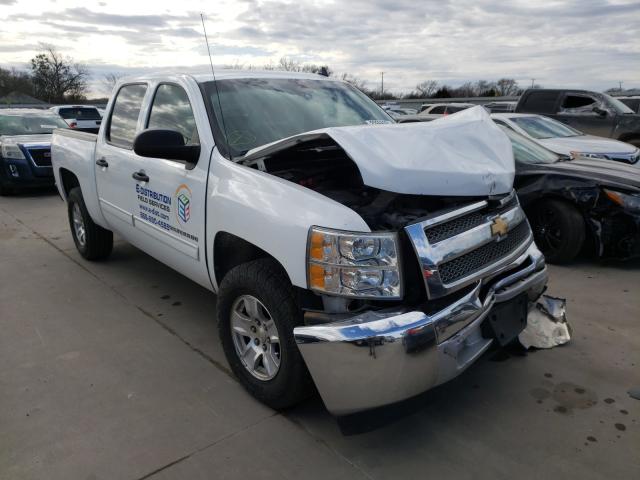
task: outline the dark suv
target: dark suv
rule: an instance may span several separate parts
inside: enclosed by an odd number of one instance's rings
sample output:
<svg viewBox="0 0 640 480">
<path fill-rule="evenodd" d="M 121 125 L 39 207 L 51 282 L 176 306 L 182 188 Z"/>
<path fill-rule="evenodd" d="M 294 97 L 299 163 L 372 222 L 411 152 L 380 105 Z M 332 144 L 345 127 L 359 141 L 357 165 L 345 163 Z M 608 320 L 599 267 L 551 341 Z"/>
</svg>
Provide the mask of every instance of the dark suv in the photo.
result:
<svg viewBox="0 0 640 480">
<path fill-rule="evenodd" d="M 583 90 L 551 89 L 528 89 L 521 96 L 516 106 L 515 113 L 533 113 L 548 116 L 569 125 L 578 130 L 595 135 L 617 139 L 640 147 L 640 115 L 634 113 L 628 106 L 616 99 L 606 94 Z"/>
</svg>

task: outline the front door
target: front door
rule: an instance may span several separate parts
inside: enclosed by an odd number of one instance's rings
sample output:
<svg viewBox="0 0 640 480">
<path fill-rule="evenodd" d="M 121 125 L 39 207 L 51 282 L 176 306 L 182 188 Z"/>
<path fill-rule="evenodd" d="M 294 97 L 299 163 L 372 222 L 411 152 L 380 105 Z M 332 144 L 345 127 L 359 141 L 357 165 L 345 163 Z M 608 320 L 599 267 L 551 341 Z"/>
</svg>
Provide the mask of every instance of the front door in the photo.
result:
<svg viewBox="0 0 640 480">
<path fill-rule="evenodd" d="M 138 170 L 137 159 L 132 149 L 133 140 L 139 128 L 140 113 L 147 88 L 147 84 L 139 84 L 122 85 L 117 94 L 102 141 L 97 142 L 95 155 L 96 169 L 96 178 L 99 201 L 101 210 L 111 230 L 115 231 L 131 241 L 134 231 L 133 216 L 136 206 L 133 193 L 137 187 L 138 182 L 132 177 L 132 173 Z"/>
<path fill-rule="evenodd" d="M 588 94 L 578 93 L 566 93 L 562 99 L 556 119 L 584 133 L 605 137 L 610 137 L 615 113 L 608 110 L 606 105 L 597 98 Z M 594 110 L 594 108 L 598 109 L 600 113 Z"/>
<path fill-rule="evenodd" d="M 166 264 L 206 287 L 211 288 L 205 258 L 205 219 L 206 185 L 210 149 L 201 148 L 200 158 L 195 166 L 183 162 L 158 158 L 144 158 L 136 155 L 136 160 L 146 173 L 146 182 L 138 181 L 135 207 L 132 212 L 137 235 L 142 234 L 145 239 L 141 244 L 143 249 Z M 199 145 L 200 141 L 195 118 L 187 92 L 180 86 L 173 83 L 161 83 L 155 87 L 144 128 L 172 130 L 182 133 L 186 145 Z"/>
</svg>

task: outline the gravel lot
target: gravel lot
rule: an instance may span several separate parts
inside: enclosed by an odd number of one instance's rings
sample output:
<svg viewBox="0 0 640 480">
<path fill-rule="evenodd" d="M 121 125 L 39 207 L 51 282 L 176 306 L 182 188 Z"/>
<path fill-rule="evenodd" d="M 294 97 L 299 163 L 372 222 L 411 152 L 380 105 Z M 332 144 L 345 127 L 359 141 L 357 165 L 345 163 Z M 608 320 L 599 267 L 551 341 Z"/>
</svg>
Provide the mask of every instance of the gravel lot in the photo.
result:
<svg viewBox="0 0 640 480">
<path fill-rule="evenodd" d="M 339 422 L 328 414 L 317 397 L 292 410 L 278 414 L 250 398 L 230 374 L 216 335 L 214 310 L 216 297 L 128 244 L 118 240 L 110 262 L 88 263 L 77 254 L 68 231 L 65 207 L 56 194 L 0 197 L 0 475 L 2 479 L 41 478 L 51 479 L 290 478 L 411 478 L 500 479 L 505 478 L 640 479 L 640 402 L 626 394 L 631 387 L 640 387 L 640 262 L 601 263 L 587 260 L 570 267 L 551 267 L 549 294 L 568 298 L 568 316 L 574 330 L 574 340 L 566 346 L 521 357 L 489 353 L 457 380 L 402 405 Z"/>
</svg>

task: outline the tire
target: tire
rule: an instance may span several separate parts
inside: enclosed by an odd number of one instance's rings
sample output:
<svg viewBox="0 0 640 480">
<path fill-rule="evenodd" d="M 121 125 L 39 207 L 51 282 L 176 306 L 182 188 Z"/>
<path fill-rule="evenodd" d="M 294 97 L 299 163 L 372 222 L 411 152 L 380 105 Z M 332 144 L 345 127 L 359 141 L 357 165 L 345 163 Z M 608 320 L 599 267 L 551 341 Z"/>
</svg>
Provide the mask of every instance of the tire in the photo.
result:
<svg viewBox="0 0 640 480">
<path fill-rule="evenodd" d="M 304 399 L 313 391 L 311 379 L 303 359 L 294 340 L 293 328 L 302 323 L 303 316 L 290 282 L 280 265 L 272 259 L 259 259 L 235 267 L 224 277 L 219 290 L 217 305 L 217 313 L 219 334 L 226 358 L 233 372 L 247 391 L 263 403 L 277 410 L 292 406 Z M 259 317 L 264 321 L 253 321 L 250 311 L 251 299 L 258 300 Z M 264 341 L 265 337 L 272 338 L 274 325 L 278 339 L 277 348 L 275 342 Z M 260 329 L 267 331 L 262 343 L 254 347 L 255 340 L 259 341 Z M 246 349 L 250 360 L 243 362 L 239 351 Z M 274 361 L 266 358 L 279 359 L 277 371 L 273 373 Z M 262 360 L 253 356 L 259 354 L 259 349 L 263 350 Z M 253 374 L 245 364 L 253 365 Z M 250 334 L 249 328 L 256 330 Z M 252 342 L 251 335 L 256 337 Z"/>
<path fill-rule="evenodd" d="M 68 193 L 68 215 L 69 223 L 73 239 L 77 249 L 82 256 L 88 260 L 99 260 L 107 258 L 111 253 L 113 246 L 113 236 L 112 232 L 101 227 L 93 222 L 86 208 L 80 187 L 75 187 Z M 78 213 L 84 229 L 84 236 L 76 227 L 76 220 L 74 220 L 74 212 Z"/>
<path fill-rule="evenodd" d="M 586 231 L 584 219 L 580 212 L 573 206 L 563 201 L 554 199 L 547 199 L 538 203 L 530 216 L 532 229 L 536 243 L 549 263 L 560 264 L 571 262 L 581 251 L 586 238 Z"/>
</svg>

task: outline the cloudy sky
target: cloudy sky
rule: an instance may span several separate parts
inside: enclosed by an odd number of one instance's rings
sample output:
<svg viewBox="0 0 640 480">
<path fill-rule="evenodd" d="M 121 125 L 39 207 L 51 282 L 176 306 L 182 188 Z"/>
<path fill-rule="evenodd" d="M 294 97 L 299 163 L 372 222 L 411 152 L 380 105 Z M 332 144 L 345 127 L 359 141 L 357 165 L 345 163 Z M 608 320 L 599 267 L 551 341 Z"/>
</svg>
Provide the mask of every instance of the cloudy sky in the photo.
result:
<svg viewBox="0 0 640 480">
<path fill-rule="evenodd" d="M 531 85 L 531 79 L 546 87 L 565 86 L 602 90 L 617 86 L 621 80 L 624 87 L 640 87 L 640 2 L 636 0 L 342 0 L 230 0 L 78 1 L 0 0 L 0 66 L 25 68 L 41 42 L 52 44 L 63 53 L 88 66 L 93 74 L 91 93 L 101 94 L 101 79 L 105 73 L 137 73 L 152 70 L 203 71 L 208 65 L 199 12 L 204 13 L 216 65 L 242 64 L 262 65 L 286 56 L 304 62 L 328 64 L 337 73 L 349 72 L 367 81 L 370 88 L 379 85 L 381 71 L 385 72 L 385 86 L 394 91 L 410 91 L 419 81 L 431 79 L 457 86 L 469 80 L 513 77 L 523 85 Z"/>
</svg>

